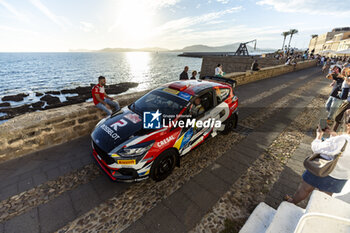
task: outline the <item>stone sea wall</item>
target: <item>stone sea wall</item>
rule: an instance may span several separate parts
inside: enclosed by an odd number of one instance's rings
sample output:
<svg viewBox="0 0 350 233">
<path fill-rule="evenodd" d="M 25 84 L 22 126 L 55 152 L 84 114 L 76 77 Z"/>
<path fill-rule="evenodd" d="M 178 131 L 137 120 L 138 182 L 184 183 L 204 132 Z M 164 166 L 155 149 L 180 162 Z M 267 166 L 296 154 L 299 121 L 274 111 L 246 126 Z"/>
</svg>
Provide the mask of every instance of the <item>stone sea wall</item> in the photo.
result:
<svg viewBox="0 0 350 233">
<path fill-rule="evenodd" d="M 200 77 L 214 75 L 214 71 L 218 64 L 223 64 L 223 71 L 227 73 L 238 72 L 244 72 L 251 69 L 252 64 L 255 59 L 258 60 L 259 68 L 274 66 L 284 64 L 284 60 L 278 60 L 272 57 L 260 58 L 262 57 L 253 57 L 249 56 L 245 57 L 235 56 L 207 56 L 203 58 Z"/>
<path fill-rule="evenodd" d="M 261 68 L 259 71 L 252 71 L 248 70 L 245 72 L 239 72 L 229 73 L 225 75 L 225 77 L 230 78 L 231 78 L 237 81 L 238 85 L 241 85 L 260 80 L 273 77 L 287 73 L 316 66 L 316 60 L 310 60 L 308 61 L 297 62 L 299 63 L 294 67 L 295 66 L 285 65 L 277 65 L 277 66 Z"/>
<path fill-rule="evenodd" d="M 90 102 L 84 102 L 86 103 L 75 104 L 58 108 L 51 109 L 39 112 L 29 113 L 15 117 L 0 125 L 0 162 L 19 157 L 25 154 L 66 142 L 79 137 L 90 134 L 92 130 L 99 120 L 106 116 L 104 112 L 98 109 Z M 148 92 L 146 91 L 130 94 L 126 94 L 118 96 L 118 101 L 122 107 L 131 103 L 141 96 Z"/>
<path fill-rule="evenodd" d="M 0 162 L 8 160 L 22 156 L 28 153 L 66 142 L 76 138 L 90 134 L 97 122 L 105 116 L 103 112 L 96 108 L 90 101 L 89 103 L 83 103 L 37 112 L 25 114 L 11 119 L 0 125 Z M 316 61 L 306 61 L 298 63 L 296 67 L 281 65 L 263 68 L 257 72 L 247 72 L 227 74 L 227 77 L 237 80 L 239 86 L 240 85 L 263 79 L 272 77 L 302 69 L 308 68 L 316 65 Z M 130 94 L 126 94 L 118 96 L 118 100 L 121 106 L 126 106 L 147 92 L 147 91 Z"/>
</svg>

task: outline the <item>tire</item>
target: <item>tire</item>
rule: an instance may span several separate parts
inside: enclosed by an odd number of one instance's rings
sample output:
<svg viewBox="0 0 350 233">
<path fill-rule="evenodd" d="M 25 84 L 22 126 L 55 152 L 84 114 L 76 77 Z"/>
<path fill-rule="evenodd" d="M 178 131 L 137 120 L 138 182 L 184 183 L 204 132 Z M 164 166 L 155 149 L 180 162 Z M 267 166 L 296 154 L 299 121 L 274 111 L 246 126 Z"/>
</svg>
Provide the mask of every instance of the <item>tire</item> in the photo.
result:
<svg viewBox="0 0 350 233">
<path fill-rule="evenodd" d="M 173 150 L 166 150 L 159 155 L 154 162 L 151 168 L 150 175 L 150 176 L 155 182 L 161 181 L 168 177 L 172 172 L 173 171 L 176 164 L 177 156 L 176 152 Z"/>
<path fill-rule="evenodd" d="M 238 119 L 238 117 L 236 113 L 233 114 L 229 117 L 231 118 L 228 118 L 225 122 L 224 120 L 225 128 L 223 131 L 224 134 L 228 134 L 230 132 L 235 128 L 236 128 Z"/>
</svg>

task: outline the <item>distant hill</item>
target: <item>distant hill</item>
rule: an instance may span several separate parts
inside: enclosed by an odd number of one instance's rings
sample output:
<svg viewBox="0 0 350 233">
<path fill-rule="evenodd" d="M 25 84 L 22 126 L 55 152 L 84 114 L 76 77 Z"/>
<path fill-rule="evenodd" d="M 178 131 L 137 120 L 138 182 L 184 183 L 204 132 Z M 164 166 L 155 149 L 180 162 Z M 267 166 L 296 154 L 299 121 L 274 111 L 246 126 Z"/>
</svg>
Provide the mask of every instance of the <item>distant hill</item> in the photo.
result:
<svg viewBox="0 0 350 233">
<path fill-rule="evenodd" d="M 141 48 L 137 49 L 131 48 L 105 48 L 100 50 L 96 50 L 78 49 L 71 49 L 68 51 L 73 52 L 163 52 L 170 51 L 170 50 L 162 48 L 156 47 L 153 47 L 149 48 Z"/>
<path fill-rule="evenodd" d="M 173 50 L 169 50 L 164 48 L 155 47 L 145 48 L 133 49 L 135 48 L 106 48 L 99 50 L 76 49 L 72 49 L 68 51 L 73 52 L 235 52 L 238 48 L 240 44 L 241 43 L 234 43 L 232 44 L 225 45 L 221 46 L 217 46 L 215 47 L 204 45 L 194 45 L 185 47 L 182 49 Z M 268 52 L 272 52 L 277 50 L 275 49 L 269 49 L 257 48 L 255 51 L 252 46 L 248 45 L 247 46 L 249 53 L 254 52 L 262 52 L 260 51 Z"/>
</svg>

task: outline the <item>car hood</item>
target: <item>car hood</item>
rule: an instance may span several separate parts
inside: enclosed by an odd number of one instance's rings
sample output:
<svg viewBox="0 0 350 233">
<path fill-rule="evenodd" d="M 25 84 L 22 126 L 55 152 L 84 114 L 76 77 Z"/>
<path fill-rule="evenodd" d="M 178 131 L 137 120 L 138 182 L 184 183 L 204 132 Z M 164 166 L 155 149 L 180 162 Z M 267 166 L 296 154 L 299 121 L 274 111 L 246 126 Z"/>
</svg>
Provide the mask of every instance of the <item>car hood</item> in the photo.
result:
<svg viewBox="0 0 350 233">
<path fill-rule="evenodd" d="M 113 115 L 105 120 L 105 121 L 97 126 L 94 130 L 91 135 L 93 141 L 97 144 L 99 148 L 108 153 L 125 142 L 135 137 L 135 135 L 145 134 L 148 132 L 143 132 L 143 122 L 141 116 L 127 108 L 123 108 L 123 110 L 118 114 L 114 116 Z"/>
</svg>

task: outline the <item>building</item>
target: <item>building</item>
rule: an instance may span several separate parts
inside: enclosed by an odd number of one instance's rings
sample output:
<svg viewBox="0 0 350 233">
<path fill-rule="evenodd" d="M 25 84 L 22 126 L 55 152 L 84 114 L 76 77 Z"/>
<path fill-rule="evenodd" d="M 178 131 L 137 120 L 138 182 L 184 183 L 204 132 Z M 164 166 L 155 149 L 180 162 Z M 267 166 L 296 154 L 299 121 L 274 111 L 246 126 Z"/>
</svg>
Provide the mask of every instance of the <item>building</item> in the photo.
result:
<svg viewBox="0 0 350 233">
<path fill-rule="evenodd" d="M 350 38 L 342 40 L 341 40 L 339 44 L 337 52 L 338 51 L 340 51 L 350 49 Z"/>
<path fill-rule="evenodd" d="M 336 28 L 334 29 L 330 32 L 325 33 L 321 35 L 313 36 L 313 37 L 310 41 L 309 45 L 309 49 L 310 51 L 315 50 L 314 54 L 323 53 L 321 52 L 339 51 L 340 45 L 345 46 L 349 44 L 347 43 L 344 44 L 343 40 L 347 40 L 350 36 L 350 27 L 346 27 L 342 28 Z"/>
</svg>

